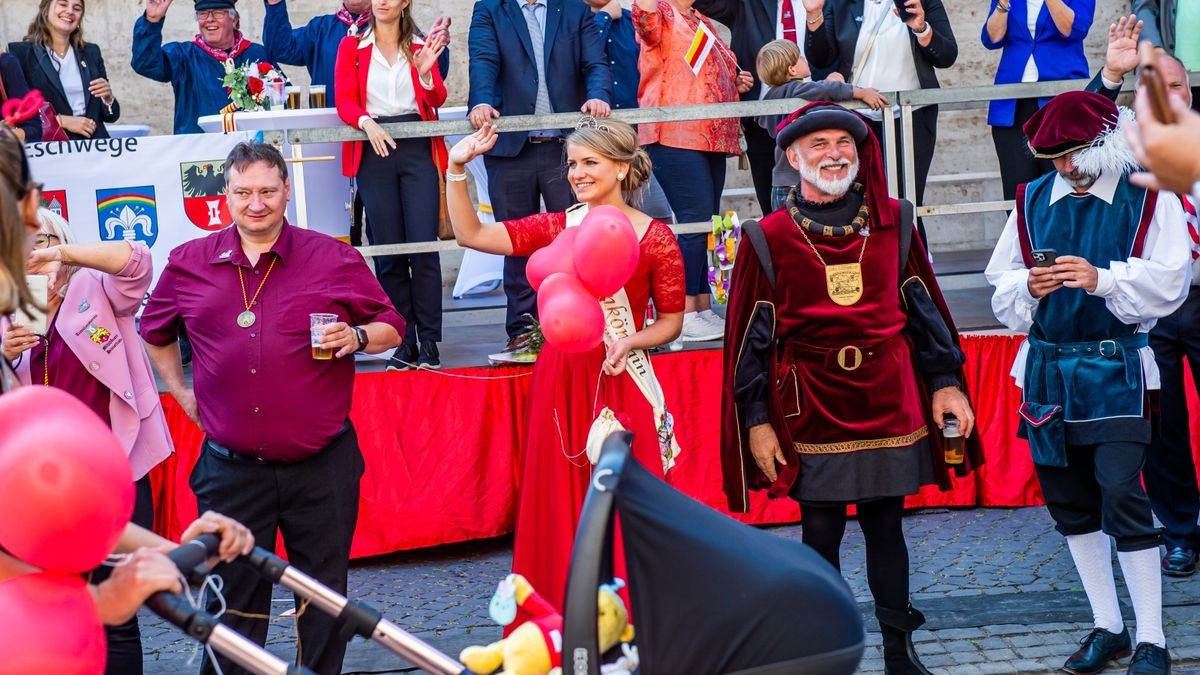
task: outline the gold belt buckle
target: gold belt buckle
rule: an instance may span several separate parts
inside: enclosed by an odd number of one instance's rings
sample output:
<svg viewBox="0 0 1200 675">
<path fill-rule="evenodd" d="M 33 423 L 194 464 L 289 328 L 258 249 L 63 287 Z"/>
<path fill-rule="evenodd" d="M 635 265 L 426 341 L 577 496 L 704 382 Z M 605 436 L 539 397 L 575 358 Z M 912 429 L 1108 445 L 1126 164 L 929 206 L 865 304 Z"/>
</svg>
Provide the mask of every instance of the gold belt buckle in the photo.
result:
<svg viewBox="0 0 1200 675">
<path fill-rule="evenodd" d="M 851 372 L 856 370 L 862 365 L 863 359 L 862 350 L 856 346 L 852 345 L 848 345 L 841 348 L 837 353 L 837 363 L 844 371 Z"/>
</svg>

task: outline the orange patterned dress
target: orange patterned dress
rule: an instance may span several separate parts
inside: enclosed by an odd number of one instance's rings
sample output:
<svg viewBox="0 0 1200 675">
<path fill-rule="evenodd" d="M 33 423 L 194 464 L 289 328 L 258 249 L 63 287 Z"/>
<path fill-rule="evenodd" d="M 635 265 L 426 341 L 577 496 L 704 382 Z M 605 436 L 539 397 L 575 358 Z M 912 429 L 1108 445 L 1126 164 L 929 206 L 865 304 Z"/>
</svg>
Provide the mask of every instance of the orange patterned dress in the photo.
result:
<svg viewBox="0 0 1200 675">
<path fill-rule="evenodd" d="M 732 50 L 719 37 L 710 20 L 694 9 L 689 13 L 681 13 L 665 0 L 659 0 L 657 13 L 644 12 L 635 2 L 632 12 L 637 38 L 641 46 L 638 65 L 641 78 L 638 95 L 639 108 L 731 102 L 740 100 L 736 89 L 736 78 L 739 68 Z M 693 150 L 739 154 L 738 134 L 739 122 L 737 117 L 666 123 L 643 123 L 638 125 L 640 142 L 644 145 L 659 143 L 665 146 Z M 702 22 L 711 32 L 716 41 L 697 76 L 684 58 Z"/>
<path fill-rule="evenodd" d="M 608 406 L 634 434 L 633 457 L 652 472 L 662 476 L 662 466 L 651 406 L 629 376 L 600 376 L 606 349 L 601 345 L 588 352 L 564 353 L 547 343 L 540 353 L 533 372 L 529 403 L 528 436 L 519 471 L 518 508 L 512 571 L 523 574 L 540 594 L 561 611 L 578 517 L 588 489 L 592 468 L 584 452 L 590 427 L 601 407 Z M 639 331 L 650 299 L 660 314 L 684 311 L 683 263 L 674 235 L 667 225 L 653 220 L 641 240 L 638 266 L 625 287 Z M 545 213 L 505 222 L 514 246 L 513 255 L 526 256 L 547 245 L 566 227 L 565 213 Z M 624 563 L 615 560 L 617 575 L 624 578 Z"/>
</svg>

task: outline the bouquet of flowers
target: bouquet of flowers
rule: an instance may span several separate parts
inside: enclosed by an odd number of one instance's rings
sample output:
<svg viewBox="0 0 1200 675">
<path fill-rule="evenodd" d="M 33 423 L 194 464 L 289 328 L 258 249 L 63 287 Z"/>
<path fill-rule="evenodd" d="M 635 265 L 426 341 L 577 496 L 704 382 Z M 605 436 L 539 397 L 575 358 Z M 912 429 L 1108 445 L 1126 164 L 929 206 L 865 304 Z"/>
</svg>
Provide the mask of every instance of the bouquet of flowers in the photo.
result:
<svg viewBox="0 0 1200 675">
<path fill-rule="evenodd" d="M 727 304 L 731 277 L 736 255 L 736 250 L 741 234 L 740 220 L 734 211 L 727 211 L 724 216 L 713 215 L 713 228 L 708 237 L 708 250 L 709 258 L 708 279 L 713 298 L 719 304 Z"/>
<path fill-rule="evenodd" d="M 270 110 L 272 105 L 271 89 L 275 88 L 282 92 L 286 80 L 282 73 L 273 65 L 267 62 L 252 62 L 239 67 L 230 58 L 224 61 L 224 75 L 222 82 L 235 110 L 244 111 L 253 111 Z"/>
</svg>

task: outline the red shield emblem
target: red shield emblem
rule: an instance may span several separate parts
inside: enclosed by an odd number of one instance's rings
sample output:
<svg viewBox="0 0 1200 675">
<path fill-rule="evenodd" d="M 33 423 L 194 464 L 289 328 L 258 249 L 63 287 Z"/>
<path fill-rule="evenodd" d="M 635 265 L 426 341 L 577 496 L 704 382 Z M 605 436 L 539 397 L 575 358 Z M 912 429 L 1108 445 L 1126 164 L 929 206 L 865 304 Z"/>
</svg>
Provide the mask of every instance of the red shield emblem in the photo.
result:
<svg viewBox="0 0 1200 675">
<path fill-rule="evenodd" d="M 205 162 L 189 162 L 180 164 L 184 209 L 190 221 L 199 228 L 208 231 L 222 230 L 231 220 L 225 197 L 224 160 L 215 160 Z"/>
<path fill-rule="evenodd" d="M 45 190 L 42 192 L 41 207 L 55 213 L 69 222 L 67 203 L 67 199 L 65 190 Z"/>
</svg>

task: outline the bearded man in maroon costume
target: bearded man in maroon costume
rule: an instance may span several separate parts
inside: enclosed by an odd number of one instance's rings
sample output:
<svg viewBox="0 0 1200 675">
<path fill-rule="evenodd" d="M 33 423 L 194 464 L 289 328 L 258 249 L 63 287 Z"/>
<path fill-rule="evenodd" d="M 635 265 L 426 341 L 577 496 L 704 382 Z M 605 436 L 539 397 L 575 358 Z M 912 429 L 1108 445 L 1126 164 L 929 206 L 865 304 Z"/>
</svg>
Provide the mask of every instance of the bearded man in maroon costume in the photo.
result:
<svg viewBox="0 0 1200 675">
<path fill-rule="evenodd" d="M 866 543 L 868 580 L 882 632 L 887 674 L 927 673 L 912 648 L 911 634 L 925 618 L 909 604 L 908 555 L 901 524 L 904 497 L 934 482 L 948 490 L 951 468 L 964 473 L 982 460 L 977 444 L 970 439 L 965 459 L 948 466 L 939 430 L 951 414 L 969 439 L 975 419 L 960 375 L 964 356 L 920 238 L 914 236 L 913 206 L 888 198 L 878 141 L 860 116 L 834 104 L 818 101 L 801 108 L 779 125 L 778 144 L 802 176 L 781 209 L 745 228 L 732 280 L 725 350 L 722 450 L 725 490 L 733 512 L 749 509 L 748 489 L 768 489 L 771 497 L 790 497 L 802 504 L 803 540 L 837 568 L 848 504 L 855 504 Z"/>
</svg>

